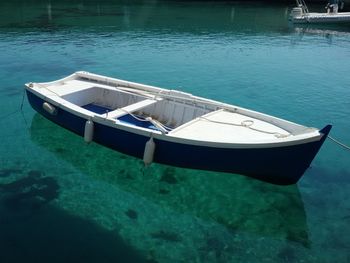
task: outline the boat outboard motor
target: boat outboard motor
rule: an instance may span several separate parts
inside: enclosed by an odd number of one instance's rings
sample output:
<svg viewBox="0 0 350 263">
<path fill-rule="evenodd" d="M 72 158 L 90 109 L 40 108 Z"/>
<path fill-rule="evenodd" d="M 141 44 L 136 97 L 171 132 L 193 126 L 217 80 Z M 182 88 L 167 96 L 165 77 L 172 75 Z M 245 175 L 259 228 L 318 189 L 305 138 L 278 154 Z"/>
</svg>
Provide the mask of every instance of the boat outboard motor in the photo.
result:
<svg viewBox="0 0 350 263">
<path fill-rule="evenodd" d="M 301 17 L 303 13 L 303 8 L 301 7 L 295 7 L 291 10 L 291 14 L 290 15 L 292 18 Z"/>
</svg>

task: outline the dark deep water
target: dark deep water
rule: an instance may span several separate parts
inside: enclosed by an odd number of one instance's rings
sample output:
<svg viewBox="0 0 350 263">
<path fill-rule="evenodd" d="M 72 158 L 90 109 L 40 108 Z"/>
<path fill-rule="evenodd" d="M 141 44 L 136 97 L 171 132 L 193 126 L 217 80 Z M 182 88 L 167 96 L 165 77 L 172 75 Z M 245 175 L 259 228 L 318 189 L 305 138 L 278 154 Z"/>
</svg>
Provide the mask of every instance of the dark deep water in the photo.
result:
<svg viewBox="0 0 350 263">
<path fill-rule="evenodd" d="M 350 65 L 350 26 L 302 27 L 288 24 L 288 14 L 293 4 L 182 1 L 5 1 L 0 2 L 0 110 L 0 262 L 293 262 L 350 262 L 350 152 L 328 140 L 298 185 L 284 187 L 272 185 L 237 175 L 182 169 L 154 164 L 143 172 L 141 161 L 93 144 L 86 145 L 81 138 L 56 126 L 34 112 L 25 99 L 21 110 L 24 83 L 54 80 L 81 70 L 184 91 L 235 104 L 319 128 L 329 123 L 334 125 L 331 135 L 349 144 L 350 105 L 349 101 Z M 316 5 L 309 7 L 321 11 L 324 7 Z"/>
</svg>

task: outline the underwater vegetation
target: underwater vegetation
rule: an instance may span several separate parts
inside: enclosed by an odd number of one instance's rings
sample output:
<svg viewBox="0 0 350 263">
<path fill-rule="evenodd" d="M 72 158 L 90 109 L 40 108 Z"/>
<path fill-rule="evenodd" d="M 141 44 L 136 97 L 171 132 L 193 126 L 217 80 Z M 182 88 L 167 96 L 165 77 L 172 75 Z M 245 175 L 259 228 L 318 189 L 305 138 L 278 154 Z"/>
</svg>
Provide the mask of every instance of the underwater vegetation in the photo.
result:
<svg viewBox="0 0 350 263">
<path fill-rule="evenodd" d="M 164 171 L 159 181 L 162 182 L 164 182 L 170 184 L 176 184 L 178 183 L 178 179 L 175 176 L 175 168 L 170 167 L 172 168 L 167 167 Z"/>
<path fill-rule="evenodd" d="M 17 174 L 21 172 L 21 170 L 19 169 L 7 168 L 9 169 L 4 169 L 0 170 L 0 177 L 7 177 L 12 175 L 13 174 Z"/>
<path fill-rule="evenodd" d="M 26 176 L 12 182 L 3 184 L 0 184 L 0 189 L 2 192 L 1 204 L 9 210 L 14 211 L 20 211 L 23 209 L 29 209 L 33 210 L 38 209 L 53 200 L 57 198 L 59 193 L 59 186 L 54 178 L 45 176 L 45 173 L 40 171 L 34 170 L 30 170 Z M 0 174 L 5 174 L 9 176 L 14 173 L 18 174 L 23 171 L 17 169 L 5 169 L 0 171 Z"/>
<path fill-rule="evenodd" d="M 150 234 L 152 238 L 159 239 L 166 241 L 173 242 L 180 242 L 182 240 L 180 236 L 177 234 L 173 232 L 163 230 L 159 230 L 161 231 L 154 232 Z"/>
<path fill-rule="evenodd" d="M 79 217 L 59 208 L 54 201 L 60 197 L 60 187 L 55 176 L 47 176 L 45 172 L 38 170 L 30 170 L 8 168 L 0 170 L 1 178 L 6 179 L 0 181 L 0 263 L 33 262 L 41 263 L 79 262 L 93 263 L 97 262 L 156 263 L 154 259 L 145 256 L 124 241 L 117 231 L 108 231 L 92 221 Z M 137 212 L 130 209 L 126 213 L 132 218 L 137 219 Z"/>
<path fill-rule="evenodd" d="M 136 211 L 132 209 L 128 209 L 125 213 L 130 219 L 137 219 L 138 217 L 138 215 Z"/>
</svg>

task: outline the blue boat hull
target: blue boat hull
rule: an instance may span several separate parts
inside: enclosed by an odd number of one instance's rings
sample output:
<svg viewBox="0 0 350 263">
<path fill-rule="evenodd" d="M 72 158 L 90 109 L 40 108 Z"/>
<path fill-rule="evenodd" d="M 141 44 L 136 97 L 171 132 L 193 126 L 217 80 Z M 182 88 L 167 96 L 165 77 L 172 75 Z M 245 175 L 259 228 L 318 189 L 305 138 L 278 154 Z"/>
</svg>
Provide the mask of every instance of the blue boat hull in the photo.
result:
<svg viewBox="0 0 350 263">
<path fill-rule="evenodd" d="M 330 124 L 320 131 L 325 134 L 320 140 L 308 143 L 283 147 L 265 148 L 218 148 L 178 143 L 157 139 L 153 139 L 156 145 L 156 149 L 154 155 L 154 162 L 180 167 L 224 172 L 240 174 L 248 176 L 274 184 L 287 185 L 296 183 L 310 165 L 326 138 L 331 128 Z M 104 125 L 96 122 L 94 125 L 94 136 L 93 140 L 97 143 L 126 154 L 139 158 L 143 157 L 146 142 L 149 140 L 149 137 Z M 31 92 L 27 90 L 27 96 L 32 108 L 48 119 L 67 129 L 68 129 L 81 136 L 84 136 L 84 131 L 86 119 L 78 116 L 63 109 L 59 108 L 57 114 L 53 115 L 44 110 L 42 106 L 45 101 Z"/>
</svg>

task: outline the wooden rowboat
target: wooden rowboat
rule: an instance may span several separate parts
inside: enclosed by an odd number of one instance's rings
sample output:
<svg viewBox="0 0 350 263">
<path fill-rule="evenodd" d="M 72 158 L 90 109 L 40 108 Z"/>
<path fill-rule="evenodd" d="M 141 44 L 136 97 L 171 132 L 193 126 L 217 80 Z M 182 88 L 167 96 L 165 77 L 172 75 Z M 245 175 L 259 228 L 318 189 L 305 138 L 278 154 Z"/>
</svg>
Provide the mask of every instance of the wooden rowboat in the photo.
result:
<svg viewBox="0 0 350 263">
<path fill-rule="evenodd" d="M 25 85 L 28 99 L 33 109 L 55 123 L 84 137 L 86 142 L 92 141 L 129 155 L 142 159 L 147 166 L 153 162 L 181 167 L 241 174 L 276 184 L 295 184 L 310 165 L 330 131 L 331 124 L 320 130 L 240 107 L 203 98 L 179 91 L 165 89 L 84 72 L 77 72 L 67 77 L 56 81 L 44 83 L 29 83 Z"/>
</svg>

